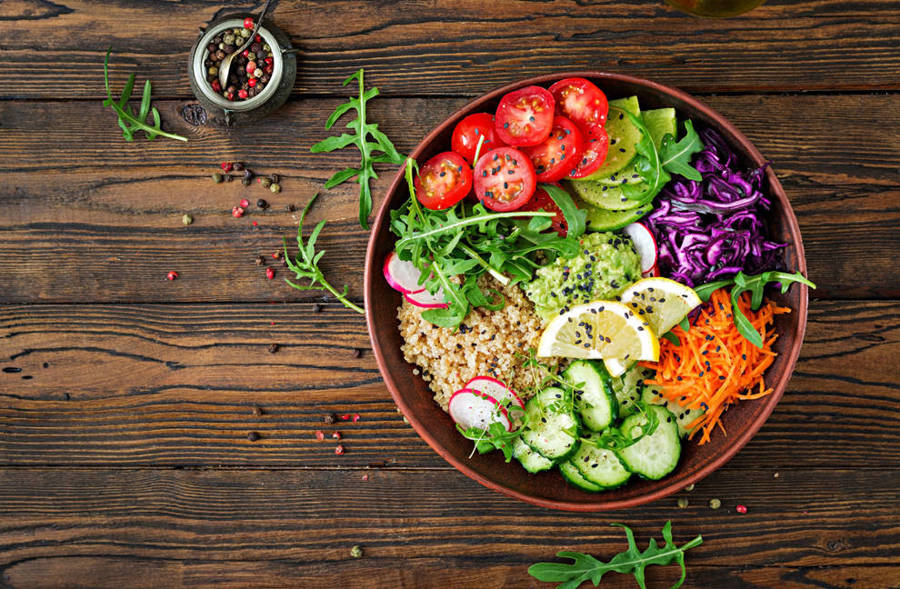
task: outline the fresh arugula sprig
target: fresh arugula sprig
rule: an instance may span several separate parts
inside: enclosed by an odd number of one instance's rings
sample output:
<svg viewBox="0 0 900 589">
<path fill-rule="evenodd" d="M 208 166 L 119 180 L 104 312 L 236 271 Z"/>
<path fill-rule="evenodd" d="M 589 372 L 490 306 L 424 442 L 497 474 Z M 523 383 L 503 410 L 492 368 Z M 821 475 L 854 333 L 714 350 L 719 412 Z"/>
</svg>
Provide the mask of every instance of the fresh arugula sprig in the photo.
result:
<svg viewBox="0 0 900 589">
<path fill-rule="evenodd" d="M 640 117 L 624 110 L 622 111 L 641 132 L 641 138 L 636 145 L 637 156 L 636 170 L 644 182 L 622 185 L 623 194 L 628 198 L 645 204 L 651 201 L 671 179 L 670 173 L 681 175 L 693 180 L 702 180 L 701 174 L 690 163 L 692 156 L 704 147 L 690 120 L 684 121 L 685 135 L 680 141 L 671 134 L 666 134 L 661 141 L 660 148 L 657 150 L 651 134 Z"/>
<path fill-rule="evenodd" d="M 793 283 L 802 283 L 815 289 L 816 285 L 803 276 L 798 272 L 791 274 L 778 271 L 771 271 L 753 275 L 747 275 L 741 272 L 731 278 L 716 281 L 699 286 L 694 290 L 702 301 L 707 302 L 714 291 L 720 288 L 731 286 L 730 298 L 735 325 L 742 336 L 756 346 L 762 348 L 763 344 L 762 335 L 755 329 L 750 321 L 740 310 L 738 300 L 741 294 L 746 291 L 751 292 L 751 309 L 757 310 L 762 303 L 765 286 L 770 283 L 781 283 L 781 292 L 785 294 Z"/>
<path fill-rule="evenodd" d="M 374 169 L 374 163 L 389 163 L 399 165 L 404 162 L 404 157 L 399 153 L 386 135 L 378 129 L 378 125 L 367 121 L 366 105 L 368 101 L 380 94 L 377 86 L 365 91 L 364 84 L 364 71 L 362 68 L 342 82 L 344 87 L 354 80 L 358 80 L 359 97 L 350 99 L 336 108 L 327 120 L 325 128 L 329 129 L 347 112 L 352 109 L 356 110 L 357 117 L 345 125 L 355 133 L 330 137 L 313 145 L 311 149 L 313 153 L 331 152 L 355 144 L 361 155 L 360 167 L 350 167 L 335 173 L 325 184 L 325 188 L 329 189 L 355 177 L 360 186 L 359 199 L 359 222 L 363 229 L 368 229 L 368 217 L 372 208 L 372 199 L 369 181 L 378 177 Z"/>
<path fill-rule="evenodd" d="M 508 431 L 503 423 L 498 422 L 494 422 L 489 425 L 486 431 L 476 427 L 464 428 L 458 424 L 456 426 L 459 432 L 466 438 L 475 442 L 475 449 L 481 454 L 483 454 L 498 450 L 502 452 L 507 463 L 511 461 L 513 457 L 513 441 L 520 435 L 519 431 Z"/>
<path fill-rule="evenodd" d="M 639 431 L 636 436 L 631 432 L 622 432 L 616 428 L 608 428 L 598 435 L 589 438 L 581 437 L 581 441 L 602 449 L 622 450 L 637 443 L 646 437 L 652 436 L 660 424 L 655 411 L 649 410 L 649 406 L 644 401 L 636 401 L 635 406 L 636 410 L 644 416 L 645 422 L 636 427 Z"/>
<path fill-rule="evenodd" d="M 626 525 L 615 523 L 610 525 L 624 528 L 629 548 L 615 556 L 607 564 L 587 554 L 571 551 L 562 551 L 557 553 L 558 558 L 572 559 L 572 563 L 557 563 L 545 562 L 532 565 L 528 570 L 530 575 L 541 581 L 561 583 L 557 589 L 575 589 L 586 581 L 591 581 L 596 588 L 605 573 L 612 572 L 633 575 L 641 589 L 646 589 L 645 568 L 650 565 L 666 565 L 676 562 L 681 568 L 682 573 L 679 581 L 670 589 L 676 589 L 682 586 L 686 578 L 685 552 L 703 543 L 702 534 L 679 547 L 674 544 L 671 528 L 671 520 L 662 528 L 663 544 L 658 546 L 655 539 L 651 539 L 646 550 L 639 551 L 632 530 Z"/>
<path fill-rule="evenodd" d="M 112 48 L 107 49 L 104 61 L 104 79 L 107 98 L 103 102 L 103 106 L 111 107 L 116 113 L 118 117 L 118 124 L 123 132 L 123 137 L 128 141 L 133 141 L 135 132 L 144 131 L 148 140 L 152 140 L 159 136 L 187 142 L 187 138 L 179 135 L 165 132 L 160 128 L 161 118 L 157 109 L 151 106 L 151 83 L 149 79 L 145 81 L 139 112 L 136 116 L 128 103 L 131 98 L 135 82 L 135 74 L 131 73 L 119 99 L 113 98 L 109 80 L 108 63 Z M 153 120 L 153 126 L 146 123 L 147 117 L 152 114 Z"/>
<path fill-rule="evenodd" d="M 323 218 L 312 231 L 304 244 L 302 232 L 305 216 L 319 194 L 315 194 L 304 208 L 300 216 L 297 237 L 299 253 L 293 261 L 289 256 L 286 239 L 284 239 L 284 258 L 290 270 L 294 272 L 298 279 L 309 279 L 309 285 L 301 285 L 285 279 L 286 283 L 299 290 L 324 290 L 328 291 L 347 307 L 361 314 L 365 314 L 364 309 L 355 304 L 347 298 L 348 288 L 345 284 L 342 292 L 333 287 L 325 278 L 318 264 L 325 251 L 315 252 L 315 243 L 326 222 Z"/>
<path fill-rule="evenodd" d="M 685 135 L 681 140 L 676 140 L 676 137 L 668 133 L 662 138 L 659 153 L 662 167 L 670 173 L 677 174 L 694 181 L 702 181 L 702 174 L 690 164 L 692 156 L 705 148 L 690 119 L 684 121 Z"/>
</svg>

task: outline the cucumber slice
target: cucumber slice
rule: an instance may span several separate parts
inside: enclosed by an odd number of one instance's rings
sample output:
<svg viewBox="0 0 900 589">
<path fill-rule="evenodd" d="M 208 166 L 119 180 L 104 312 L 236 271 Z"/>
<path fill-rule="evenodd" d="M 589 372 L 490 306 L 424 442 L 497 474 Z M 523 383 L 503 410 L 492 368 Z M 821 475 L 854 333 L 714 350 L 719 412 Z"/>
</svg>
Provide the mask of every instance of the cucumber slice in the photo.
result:
<svg viewBox="0 0 900 589">
<path fill-rule="evenodd" d="M 526 471 L 530 473 L 536 473 L 550 469 L 553 465 L 553 462 L 532 449 L 525 441 L 518 437 L 513 441 L 513 455 L 521 464 Z"/>
<path fill-rule="evenodd" d="M 668 134 L 675 136 L 677 135 L 677 122 L 676 113 L 674 108 L 662 108 L 641 112 L 643 121 L 649 132 L 654 143 L 659 150 L 663 137 Z"/>
<path fill-rule="evenodd" d="M 688 426 L 705 412 L 701 409 L 690 409 L 680 406 L 678 402 L 666 399 L 660 392 L 657 386 L 648 385 L 644 387 L 642 394 L 642 400 L 648 404 L 658 405 L 666 407 L 675 417 L 678 430 L 681 437 L 685 437 L 691 430 Z"/>
<path fill-rule="evenodd" d="M 627 482 L 632 473 L 625 467 L 620 459 L 613 450 L 596 446 L 590 443 L 582 443 L 570 461 L 587 480 L 598 485 L 604 489 L 609 489 L 617 487 Z M 595 439 L 597 434 L 588 434 L 588 438 Z"/>
<path fill-rule="evenodd" d="M 608 118 L 605 128 L 609 138 L 609 149 L 605 162 L 596 172 L 578 181 L 588 181 L 607 177 L 623 169 L 632 159 L 636 153 L 635 145 L 641 139 L 641 132 L 624 113 L 628 111 L 637 116 L 641 115 L 637 97 L 633 96 L 628 98 L 609 101 L 609 111 Z"/>
<path fill-rule="evenodd" d="M 559 469 L 564 479 L 572 485 L 583 490 L 594 492 L 598 492 L 604 489 L 600 486 L 586 479 L 571 461 L 566 461 L 559 464 Z"/>
<path fill-rule="evenodd" d="M 636 209 L 624 210 L 608 210 L 597 207 L 585 202 L 576 196 L 574 199 L 577 206 L 586 211 L 586 226 L 588 231 L 608 231 L 620 229 L 638 220 L 651 211 L 654 207 L 647 205 Z"/>
<path fill-rule="evenodd" d="M 576 360 L 566 369 L 562 376 L 573 386 L 583 383 L 582 387 L 577 387 L 575 391 L 574 404 L 575 408 L 579 413 L 585 426 L 592 431 L 601 431 L 611 425 L 617 417 L 617 403 L 609 383 L 609 377 L 602 366 L 594 362 L 586 360 Z"/>
<path fill-rule="evenodd" d="M 582 200 L 601 209 L 614 210 L 628 210 L 640 207 L 642 202 L 627 198 L 619 186 L 603 184 L 603 181 L 591 181 L 571 180 L 570 184 L 572 188 L 572 192 Z"/>
<path fill-rule="evenodd" d="M 655 372 L 652 370 L 633 365 L 622 376 L 611 379 L 610 383 L 618 403 L 619 417 L 626 417 L 632 415 L 635 410 L 635 403 L 641 399 L 642 394 L 644 387 L 643 380 L 654 376 Z"/>
<path fill-rule="evenodd" d="M 526 403 L 525 418 L 526 427 L 521 436 L 523 441 L 546 458 L 555 461 L 562 460 L 578 448 L 578 423 L 571 404 L 567 400 L 565 391 L 556 387 L 550 387 L 534 396 Z"/>
<path fill-rule="evenodd" d="M 654 411 L 659 422 L 655 431 L 649 436 L 643 437 L 637 442 L 621 450 L 620 455 L 622 460 L 627 468 L 645 478 L 653 480 L 661 479 L 675 469 L 680 458 L 681 446 L 680 438 L 674 415 L 664 407 L 658 405 L 648 406 L 648 411 Z M 639 414 L 634 414 L 624 420 L 620 428 L 623 434 L 627 437 L 640 434 L 635 431 L 638 426 L 644 425 L 647 420 L 646 416 Z"/>
</svg>

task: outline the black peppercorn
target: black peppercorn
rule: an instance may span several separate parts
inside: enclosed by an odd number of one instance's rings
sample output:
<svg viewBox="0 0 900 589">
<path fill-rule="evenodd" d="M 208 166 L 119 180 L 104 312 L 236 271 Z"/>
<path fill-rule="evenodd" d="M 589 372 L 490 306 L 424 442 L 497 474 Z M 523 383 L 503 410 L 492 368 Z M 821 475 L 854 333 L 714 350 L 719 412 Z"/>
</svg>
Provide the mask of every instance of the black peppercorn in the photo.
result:
<svg viewBox="0 0 900 589">
<path fill-rule="evenodd" d="M 296 210 L 296 206 L 293 204 L 289 204 L 288 207 L 287 206 L 289 212 L 295 212 Z"/>
<path fill-rule="evenodd" d="M 258 199 L 256 203 L 257 207 L 263 209 L 265 209 L 269 206 L 267 201 L 263 199 Z"/>
<path fill-rule="evenodd" d="M 249 186 L 252 182 L 251 178 L 245 176 L 241 178 L 241 182 L 243 186 Z"/>
<path fill-rule="evenodd" d="M 257 406 L 253 406 L 252 410 L 254 415 L 257 416 L 262 416 L 264 413 L 261 407 Z"/>
<path fill-rule="evenodd" d="M 336 417 L 332 414 L 326 414 L 324 417 L 324 423 L 330 425 L 336 423 Z"/>
<path fill-rule="evenodd" d="M 260 439 L 260 434 L 254 431 L 252 431 L 247 434 L 248 441 L 249 439 L 252 443 Z"/>
<path fill-rule="evenodd" d="M 362 355 L 362 350 L 358 348 L 355 348 L 352 352 L 353 359 L 354 358 L 360 358 Z"/>
<path fill-rule="evenodd" d="M 234 162 L 233 165 L 233 169 L 236 171 L 240 171 L 244 170 L 244 166 L 242 162 Z"/>
<path fill-rule="evenodd" d="M 279 344 L 275 343 L 273 343 L 268 346 L 268 351 L 271 353 L 276 353 L 279 349 Z"/>
<path fill-rule="evenodd" d="M 277 174 L 272 174 L 271 177 L 271 182 L 276 184 L 280 182 L 280 176 Z"/>
<path fill-rule="evenodd" d="M 223 176 L 224 181 L 227 182 L 232 182 L 233 180 L 233 176 L 229 174 L 227 174 Z"/>
<path fill-rule="evenodd" d="M 265 265 L 265 258 L 260 255 L 256 257 L 255 261 L 257 266 L 261 266 Z"/>
</svg>

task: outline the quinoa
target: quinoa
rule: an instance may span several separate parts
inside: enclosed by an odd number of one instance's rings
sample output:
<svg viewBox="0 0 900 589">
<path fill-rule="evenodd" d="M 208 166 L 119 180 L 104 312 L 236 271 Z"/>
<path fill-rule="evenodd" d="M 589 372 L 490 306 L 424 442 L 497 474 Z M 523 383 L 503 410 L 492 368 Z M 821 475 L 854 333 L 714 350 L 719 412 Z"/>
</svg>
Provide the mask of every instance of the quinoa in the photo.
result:
<svg viewBox="0 0 900 589">
<path fill-rule="evenodd" d="M 403 301 L 398 310 L 399 328 L 404 341 L 401 349 L 407 361 L 419 367 L 422 376 L 434 394 L 435 401 L 447 412 L 450 396 L 475 376 L 490 376 L 502 381 L 526 400 L 531 396 L 534 386 L 532 371 L 522 366 L 530 348 L 537 348 L 542 330 L 542 321 L 518 284 L 504 287 L 485 274 L 478 281 L 483 290 L 496 289 L 505 296 L 505 306 L 496 312 L 481 308 L 473 308 L 457 330 L 435 326 L 421 317 L 422 309 Z M 543 357 L 542 362 L 554 369 L 557 365 L 557 359 Z"/>
</svg>

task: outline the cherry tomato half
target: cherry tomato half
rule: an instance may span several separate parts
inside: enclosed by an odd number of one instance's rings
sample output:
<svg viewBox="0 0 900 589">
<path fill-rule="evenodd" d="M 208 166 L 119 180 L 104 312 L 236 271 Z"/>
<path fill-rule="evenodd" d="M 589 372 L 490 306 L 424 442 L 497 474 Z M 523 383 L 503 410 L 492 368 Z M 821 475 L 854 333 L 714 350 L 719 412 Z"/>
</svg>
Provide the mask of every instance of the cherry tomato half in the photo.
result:
<svg viewBox="0 0 900 589">
<path fill-rule="evenodd" d="M 605 129 L 599 126 L 593 126 L 587 133 L 584 140 L 582 154 L 575 168 L 568 173 L 568 177 L 575 179 L 587 177 L 599 169 L 605 161 L 609 146 L 609 139 Z"/>
<path fill-rule="evenodd" d="M 555 103 L 552 94 L 545 89 L 537 86 L 529 86 L 506 94 L 501 99 L 496 111 L 495 124 L 497 134 L 501 141 L 510 146 L 530 146 L 540 144 L 549 136 L 552 126 Z"/>
<path fill-rule="evenodd" d="M 475 167 L 474 176 L 475 196 L 489 209 L 501 212 L 516 210 L 528 202 L 535 190 L 536 182 L 534 168 L 529 158 L 519 150 L 507 147 L 490 150 L 480 157 Z"/>
<path fill-rule="evenodd" d="M 521 149 L 531 160 L 535 168 L 538 182 L 554 182 L 565 177 L 579 162 L 583 146 L 583 136 L 578 127 L 570 120 L 561 116 L 555 116 L 553 122 L 551 133 L 545 141 L 537 146 L 525 147 Z"/>
<path fill-rule="evenodd" d="M 557 113 L 567 117 L 576 123 L 586 132 L 593 126 L 604 126 L 607 119 L 608 103 L 605 94 L 593 83 L 583 78 L 567 78 L 554 83 L 549 89 L 555 100 Z"/>
<path fill-rule="evenodd" d="M 504 145 L 495 132 L 494 116 L 488 113 L 474 113 L 461 120 L 454 129 L 451 140 L 451 149 L 462 156 L 465 160 L 474 166 L 475 160 L 475 155 L 479 140 L 484 137 L 480 153 L 484 153 L 490 150 Z"/>
<path fill-rule="evenodd" d="M 562 211 L 549 195 L 542 187 L 538 186 L 535 191 L 530 201 L 523 206 L 520 210 L 527 211 L 537 211 L 541 209 L 547 212 L 555 213 L 555 217 L 551 217 L 551 224 L 550 229 L 557 232 L 562 237 L 567 236 L 568 226 Z M 560 185 L 554 183 L 555 187 Z"/>
<path fill-rule="evenodd" d="M 420 168 L 419 173 L 414 182 L 417 199 L 427 208 L 434 210 L 441 210 L 451 207 L 461 200 L 470 192 L 473 182 L 472 170 L 468 163 L 457 153 L 448 150 L 431 158 Z"/>
</svg>

